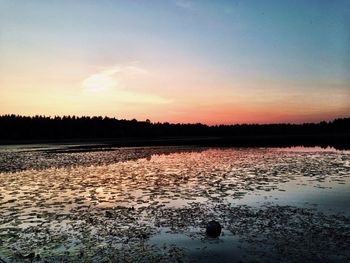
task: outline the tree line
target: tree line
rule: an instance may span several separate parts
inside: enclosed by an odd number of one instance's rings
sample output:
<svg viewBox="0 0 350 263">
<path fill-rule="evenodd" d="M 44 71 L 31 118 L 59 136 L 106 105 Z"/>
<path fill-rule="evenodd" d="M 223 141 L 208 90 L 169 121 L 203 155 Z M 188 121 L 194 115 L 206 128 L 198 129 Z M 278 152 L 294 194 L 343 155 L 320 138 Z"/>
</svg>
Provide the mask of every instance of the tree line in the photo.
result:
<svg viewBox="0 0 350 263">
<path fill-rule="evenodd" d="M 86 116 L 79 117 L 75 116 L 57 116 L 53 117 L 43 116 L 0 115 L 0 140 L 26 140 L 47 139 L 51 140 L 60 139 L 98 139 L 135 137 L 142 138 L 174 137 L 191 136 L 195 137 L 202 136 L 218 136 L 222 137 L 243 136 L 282 136 L 291 135 L 295 136 L 304 135 L 327 135 L 350 134 L 350 118 L 339 118 L 328 122 L 324 121 L 317 123 L 291 124 L 246 124 L 224 125 L 213 125 L 211 126 L 199 123 L 195 124 L 172 124 L 167 122 L 163 123 L 153 123 L 149 120 L 143 121 L 119 119 L 106 117 L 96 116 L 92 117 Z"/>
</svg>

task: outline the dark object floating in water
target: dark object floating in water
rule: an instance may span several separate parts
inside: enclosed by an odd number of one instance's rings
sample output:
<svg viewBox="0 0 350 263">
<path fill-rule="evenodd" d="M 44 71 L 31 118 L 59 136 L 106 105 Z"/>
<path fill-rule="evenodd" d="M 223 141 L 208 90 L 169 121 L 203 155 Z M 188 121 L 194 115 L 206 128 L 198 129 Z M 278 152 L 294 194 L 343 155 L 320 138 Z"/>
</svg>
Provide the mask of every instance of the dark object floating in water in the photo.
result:
<svg viewBox="0 0 350 263">
<path fill-rule="evenodd" d="M 211 221 L 207 224 L 206 231 L 207 236 L 214 238 L 220 236 L 222 228 L 220 224 L 217 222 L 213 220 L 214 221 Z"/>
</svg>

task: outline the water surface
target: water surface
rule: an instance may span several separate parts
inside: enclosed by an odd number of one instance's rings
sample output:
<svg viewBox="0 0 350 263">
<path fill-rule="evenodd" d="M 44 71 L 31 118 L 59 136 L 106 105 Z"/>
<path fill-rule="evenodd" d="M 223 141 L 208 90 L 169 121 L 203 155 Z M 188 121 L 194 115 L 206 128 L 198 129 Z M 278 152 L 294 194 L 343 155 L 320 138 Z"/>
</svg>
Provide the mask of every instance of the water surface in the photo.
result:
<svg viewBox="0 0 350 263">
<path fill-rule="evenodd" d="M 303 261 L 316 262 L 347 262 L 350 257 L 350 152 L 318 148 L 209 148 L 175 147 L 123 148 L 106 151 L 102 150 L 91 152 L 67 151 L 65 146 L 40 145 L 33 147 L 1 147 L 0 152 L 0 257 L 9 262 L 54 262 L 59 260 L 93 262 L 110 261 L 121 262 L 179 262 L 215 262 L 250 261 L 287 262 Z M 223 226 L 222 234 L 217 240 L 205 237 L 206 222 L 215 219 Z"/>
</svg>

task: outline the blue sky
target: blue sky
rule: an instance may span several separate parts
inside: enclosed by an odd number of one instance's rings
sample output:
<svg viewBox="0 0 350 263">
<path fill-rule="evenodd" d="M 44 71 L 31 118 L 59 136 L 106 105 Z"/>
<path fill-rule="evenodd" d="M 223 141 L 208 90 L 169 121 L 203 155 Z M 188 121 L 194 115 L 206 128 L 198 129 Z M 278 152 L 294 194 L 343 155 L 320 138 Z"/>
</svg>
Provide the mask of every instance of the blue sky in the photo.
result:
<svg viewBox="0 0 350 263">
<path fill-rule="evenodd" d="M 188 1 L 184 0 L 154 1 L 100 1 L 40 1 L 0 0 L 0 103 L 0 113 L 106 115 L 124 118 L 148 118 L 159 121 L 220 123 L 289 121 L 293 122 L 321 120 L 350 114 L 350 43 L 350 1 Z M 95 88 L 92 96 L 83 84 L 92 80 Z M 61 102 L 52 104 L 44 101 L 53 101 L 52 94 Z"/>
</svg>

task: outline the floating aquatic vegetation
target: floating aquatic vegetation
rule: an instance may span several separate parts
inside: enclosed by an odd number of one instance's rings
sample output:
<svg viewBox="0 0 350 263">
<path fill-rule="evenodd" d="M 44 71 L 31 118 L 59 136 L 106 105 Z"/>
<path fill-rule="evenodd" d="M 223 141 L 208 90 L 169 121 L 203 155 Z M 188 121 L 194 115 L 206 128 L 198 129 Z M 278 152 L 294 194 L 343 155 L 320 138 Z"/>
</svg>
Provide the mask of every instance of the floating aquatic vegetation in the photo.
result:
<svg viewBox="0 0 350 263">
<path fill-rule="evenodd" d="M 165 154 L 169 154 L 177 152 L 201 152 L 207 148 L 180 147 L 182 146 L 166 147 L 142 147 L 134 148 L 130 147 L 126 148 L 98 148 L 89 152 L 89 148 L 82 150 L 77 149 L 73 146 L 62 146 L 56 145 L 50 147 L 40 146 L 27 148 L 25 147 L 18 149 L 13 147 L 0 149 L 0 172 L 14 172 L 24 170 L 33 169 L 37 170 L 55 167 L 57 168 L 64 167 L 69 167 L 112 164 L 118 162 L 141 159 L 142 158 L 150 159 L 154 155 Z"/>
<path fill-rule="evenodd" d="M 152 243 L 152 238 L 163 235 L 165 228 L 167 234 L 180 237 L 185 236 L 197 242 L 197 250 L 204 253 L 214 245 L 205 239 L 205 227 L 210 220 L 217 220 L 223 227 L 223 235 L 218 241 L 229 245 L 242 247 L 240 260 L 249 262 L 258 258 L 279 260 L 293 257 L 297 260 L 346 262 L 349 258 L 350 223 L 348 214 L 336 214 L 336 209 L 327 213 L 316 206 L 284 205 L 274 203 L 275 199 L 287 196 L 291 191 L 287 184 L 332 193 L 334 187 L 348 187 L 350 179 L 350 154 L 346 152 L 297 152 L 274 149 L 209 149 L 160 147 L 160 148 L 125 149 L 99 152 L 50 153 L 46 152 L 16 152 L 17 156 L 10 158 L 12 153 L 0 154 L 2 172 L 0 176 L 0 258 L 4 257 L 8 262 L 136 262 L 164 262 L 195 261 L 199 258 L 193 255 L 193 248 L 174 239 L 161 245 Z M 254 205 L 244 205 L 253 195 Z M 18 164 L 11 162 L 22 159 Z M 12 163 L 9 169 L 6 163 Z"/>
</svg>

